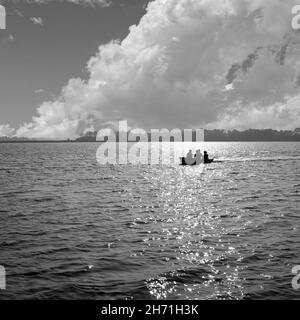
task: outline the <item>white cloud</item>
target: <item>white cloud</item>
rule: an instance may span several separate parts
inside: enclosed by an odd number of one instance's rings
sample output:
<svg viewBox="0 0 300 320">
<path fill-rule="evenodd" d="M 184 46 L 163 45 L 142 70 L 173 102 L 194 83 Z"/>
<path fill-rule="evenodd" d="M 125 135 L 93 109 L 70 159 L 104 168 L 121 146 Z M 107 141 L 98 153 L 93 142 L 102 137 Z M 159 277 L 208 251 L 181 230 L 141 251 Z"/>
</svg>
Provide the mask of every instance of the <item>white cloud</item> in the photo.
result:
<svg viewBox="0 0 300 320">
<path fill-rule="evenodd" d="M 114 41 L 100 47 L 98 53 L 89 60 L 87 67 L 90 75 L 88 80 L 72 79 L 63 89 L 61 95 L 56 101 L 42 103 L 31 123 L 25 125 L 18 130 L 18 135 L 47 138 L 65 138 L 77 136 L 85 127 L 93 125 L 97 128 L 108 120 L 128 119 L 134 124 L 147 127 L 184 127 L 208 125 L 221 126 L 293 128 L 300 119 L 299 108 L 300 97 L 299 92 L 300 81 L 299 34 L 291 29 L 291 9 L 296 1 L 290 0 L 155 0 L 148 5 L 147 12 L 138 25 L 131 27 L 129 35 L 121 42 Z"/>
<path fill-rule="evenodd" d="M 38 89 L 33 92 L 37 94 L 43 93 L 46 91 L 43 89 Z"/>
<path fill-rule="evenodd" d="M 31 22 L 37 25 L 43 26 L 43 19 L 40 17 L 32 17 L 30 20 Z"/>
<path fill-rule="evenodd" d="M 223 114 L 219 116 L 219 120 L 208 125 L 208 128 L 212 129 L 233 128 L 242 130 L 250 128 L 262 129 L 266 129 L 270 128 L 280 130 L 287 130 L 299 127 L 300 111 L 300 96 L 298 96 L 287 100 L 284 104 L 277 103 L 273 105 L 263 106 L 259 107 L 255 105 L 249 106 L 246 108 L 239 108 L 227 109 Z"/>
<path fill-rule="evenodd" d="M 8 125 L 0 125 L 0 137 L 9 137 L 13 135 L 15 131 L 15 130 Z"/>
</svg>

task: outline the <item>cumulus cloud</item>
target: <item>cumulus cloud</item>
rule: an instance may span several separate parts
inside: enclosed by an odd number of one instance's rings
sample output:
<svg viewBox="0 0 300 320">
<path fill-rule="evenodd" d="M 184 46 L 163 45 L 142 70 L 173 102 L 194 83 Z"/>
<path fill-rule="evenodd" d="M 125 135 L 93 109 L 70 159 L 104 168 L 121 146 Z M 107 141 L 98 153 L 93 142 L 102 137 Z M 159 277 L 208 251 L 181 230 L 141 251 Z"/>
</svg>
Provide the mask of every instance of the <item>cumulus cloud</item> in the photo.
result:
<svg viewBox="0 0 300 320">
<path fill-rule="evenodd" d="M 253 105 L 246 108 L 241 107 L 239 108 L 227 108 L 225 113 L 220 116 L 218 121 L 209 124 L 207 127 L 213 129 L 233 128 L 244 129 L 254 128 L 263 129 L 270 128 L 280 130 L 290 130 L 299 127 L 300 111 L 300 99 L 297 95 L 296 97 L 289 99 L 284 103 L 276 103 L 272 105 L 262 106 Z"/>
<path fill-rule="evenodd" d="M 213 126 L 226 128 L 235 127 L 239 128 L 258 127 L 294 128 L 300 119 L 299 109 L 300 101 L 299 87 L 300 83 L 299 34 L 291 28 L 291 10 L 296 1 L 292 0 L 155 0 L 148 5 L 146 14 L 137 26 L 132 26 L 128 35 L 123 41 L 113 41 L 100 47 L 98 53 L 87 62 L 89 80 L 71 79 L 63 89 L 58 99 L 41 105 L 31 123 L 23 125 L 16 133 L 21 136 L 47 138 L 67 138 L 76 136 L 90 126 L 98 128 L 108 121 L 127 119 L 134 124 L 148 128 L 165 127 L 172 127 Z"/>
<path fill-rule="evenodd" d="M 0 125 L 0 137 L 11 137 L 15 132 L 15 130 L 8 125 Z"/>
</svg>

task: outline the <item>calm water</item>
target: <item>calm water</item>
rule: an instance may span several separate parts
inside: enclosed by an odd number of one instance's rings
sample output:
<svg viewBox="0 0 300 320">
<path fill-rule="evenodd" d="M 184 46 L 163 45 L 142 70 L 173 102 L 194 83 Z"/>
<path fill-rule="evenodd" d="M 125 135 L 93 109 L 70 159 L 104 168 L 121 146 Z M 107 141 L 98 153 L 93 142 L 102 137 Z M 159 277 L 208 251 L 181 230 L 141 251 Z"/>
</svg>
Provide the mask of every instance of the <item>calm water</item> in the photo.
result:
<svg viewBox="0 0 300 320">
<path fill-rule="evenodd" d="M 206 148 L 211 154 L 225 161 L 206 166 L 203 172 L 196 167 L 124 166 L 99 166 L 95 159 L 97 144 L 75 144 L 0 144 L 0 265 L 5 266 L 7 273 L 7 291 L 0 291 L 0 299 L 186 299 L 300 299 L 300 291 L 293 290 L 291 268 L 300 264 L 299 177 L 300 143 L 208 143 Z"/>
</svg>

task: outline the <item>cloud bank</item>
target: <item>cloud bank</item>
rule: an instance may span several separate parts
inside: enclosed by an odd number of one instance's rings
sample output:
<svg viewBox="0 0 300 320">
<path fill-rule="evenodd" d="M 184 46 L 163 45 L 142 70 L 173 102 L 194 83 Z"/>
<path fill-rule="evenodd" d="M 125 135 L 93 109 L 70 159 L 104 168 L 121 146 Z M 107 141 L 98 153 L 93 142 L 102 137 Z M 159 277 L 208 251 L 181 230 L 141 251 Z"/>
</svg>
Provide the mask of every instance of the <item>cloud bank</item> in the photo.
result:
<svg viewBox="0 0 300 320">
<path fill-rule="evenodd" d="M 201 126 L 223 128 L 262 128 L 287 129 L 299 126 L 300 118 L 300 58 L 300 39 L 297 31 L 292 30 L 291 23 L 292 17 L 291 10 L 296 1 L 290 0 L 156 0 L 149 3 L 146 13 L 138 25 L 131 27 L 128 36 L 122 41 L 113 41 L 100 47 L 98 52 L 87 62 L 88 80 L 70 79 L 56 100 L 43 103 L 37 110 L 37 114 L 30 123 L 24 125 L 17 130 L 17 135 L 32 138 L 74 138 L 89 127 L 97 129 L 109 121 L 124 119 L 130 120 L 132 124 L 147 128 L 168 127 L 188 128 L 194 126 Z"/>
<path fill-rule="evenodd" d="M 15 129 L 12 128 L 8 125 L 0 125 L 0 137 L 9 137 L 11 136 L 15 133 Z"/>
</svg>

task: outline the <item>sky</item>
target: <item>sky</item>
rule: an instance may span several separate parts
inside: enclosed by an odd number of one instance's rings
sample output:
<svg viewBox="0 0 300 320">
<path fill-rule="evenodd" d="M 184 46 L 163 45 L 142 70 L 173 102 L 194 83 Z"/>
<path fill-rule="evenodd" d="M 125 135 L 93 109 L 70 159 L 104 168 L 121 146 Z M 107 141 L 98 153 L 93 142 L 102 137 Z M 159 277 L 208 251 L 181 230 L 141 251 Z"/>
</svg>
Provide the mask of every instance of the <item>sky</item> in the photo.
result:
<svg viewBox="0 0 300 320">
<path fill-rule="evenodd" d="M 7 30 L 0 30 L 0 125 L 7 124 L 16 128 L 27 122 L 30 122 L 35 113 L 38 106 L 45 101 L 55 99 L 60 93 L 63 86 L 73 77 L 87 78 L 85 67 L 88 60 L 97 51 L 99 44 L 104 44 L 114 39 L 123 39 L 128 33 L 129 26 L 138 22 L 145 12 L 145 5 L 148 1 L 138 0 L 114 0 L 110 6 L 97 5 L 96 0 L 93 6 L 83 1 L 79 5 L 66 1 L 49 1 L 45 4 L 40 4 L 33 1 L 29 2 L 21 0 L 16 2 L 10 0 L 2 2 L 7 12 Z"/>
<path fill-rule="evenodd" d="M 196 127 L 238 129 L 258 128 L 293 129 L 300 126 L 300 33 L 292 28 L 292 7 L 300 1 L 294 0 L 176 0 L 84 0 L 0 0 L 7 12 L 7 30 L 0 30 L 0 135 L 60 139 L 76 137 L 86 130 L 97 130 L 120 120 L 128 120 L 130 125 L 146 128 L 191 128 Z"/>
</svg>

